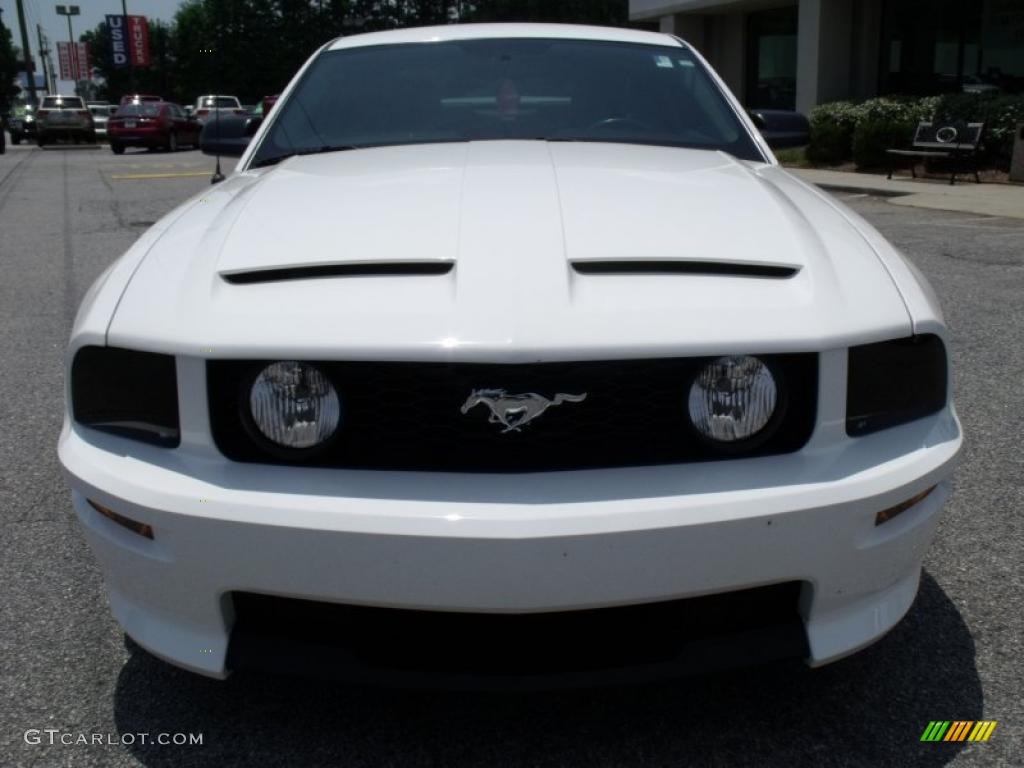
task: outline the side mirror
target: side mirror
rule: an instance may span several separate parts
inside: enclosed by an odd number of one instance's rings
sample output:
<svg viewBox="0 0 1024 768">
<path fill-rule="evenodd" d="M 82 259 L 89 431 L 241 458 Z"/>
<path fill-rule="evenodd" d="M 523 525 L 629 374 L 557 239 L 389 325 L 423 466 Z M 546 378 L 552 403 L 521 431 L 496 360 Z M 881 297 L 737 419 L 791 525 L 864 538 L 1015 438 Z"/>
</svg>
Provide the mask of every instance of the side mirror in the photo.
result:
<svg viewBox="0 0 1024 768">
<path fill-rule="evenodd" d="M 802 114 L 794 111 L 759 109 L 750 111 L 750 117 L 770 147 L 776 149 L 805 146 L 810 142 L 810 127 L 808 119 Z"/>
<path fill-rule="evenodd" d="M 244 152 L 256 128 L 250 128 L 250 118 L 238 116 L 220 116 L 216 114 L 204 123 L 200 136 L 200 148 L 203 153 L 208 155 L 241 156 Z"/>
</svg>

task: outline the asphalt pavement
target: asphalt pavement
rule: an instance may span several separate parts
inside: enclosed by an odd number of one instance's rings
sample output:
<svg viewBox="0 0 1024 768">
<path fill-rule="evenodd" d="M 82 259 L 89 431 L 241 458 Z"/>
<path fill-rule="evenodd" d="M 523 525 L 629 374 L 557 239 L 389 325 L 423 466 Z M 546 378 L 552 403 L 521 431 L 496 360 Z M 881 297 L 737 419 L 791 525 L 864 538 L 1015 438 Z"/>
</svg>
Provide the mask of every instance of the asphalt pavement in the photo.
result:
<svg viewBox="0 0 1024 768">
<path fill-rule="evenodd" d="M 62 419 L 64 349 L 75 311 L 90 282 L 155 220 L 189 195 L 206 188 L 213 161 L 195 152 L 112 154 L 106 149 L 10 147 L 0 159 L 0 535 L 0 766 L 616 766 L 1024 766 L 1024 620 L 1021 566 L 1024 542 L 1024 220 L 903 208 L 870 196 L 844 196 L 925 271 L 942 299 L 952 331 L 958 407 L 967 438 L 952 498 L 928 555 L 920 593 L 908 616 L 883 640 L 857 655 L 819 670 L 788 664 L 629 688 L 526 694 L 486 694 L 356 689 L 325 682 L 246 674 L 219 683 L 175 669 L 127 643 L 109 612 L 99 569 L 75 521 L 54 450 Z M 998 720 L 989 743 L 921 743 L 920 736 L 930 720 Z M 202 745 L 157 745 L 158 734 L 202 734 Z M 29 731 L 39 731 L 39 744 L 25 743 Z M 60 731 L 51 745 L 46 728 Z M 79 743 L 60 744 L 63 733 Z"/>
</svg>

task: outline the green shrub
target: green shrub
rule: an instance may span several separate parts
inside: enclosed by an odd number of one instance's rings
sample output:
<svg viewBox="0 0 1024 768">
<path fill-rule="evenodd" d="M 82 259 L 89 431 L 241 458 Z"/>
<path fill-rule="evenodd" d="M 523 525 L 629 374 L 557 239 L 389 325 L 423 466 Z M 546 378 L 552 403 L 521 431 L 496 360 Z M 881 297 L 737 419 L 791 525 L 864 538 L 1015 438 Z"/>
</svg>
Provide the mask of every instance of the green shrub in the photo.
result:
<svg viewBox="0 0 1024 768">
<path fill-rule="evenodd" d="M 1004 168 L 1008 167 L 1012 155 L 1015 127 L 1024 121 L 1024 95 L 1011 95 L 995 93 L 959 93 L 937 97 L 934 113 L 937 120 L 972 122 L 984 122 L 983 155 L 985 161 Z"/>
<path fill-rule="evenodd" d="M 856 124 L 856 106 L 851 102 L 843 101 L 818 105 L 811 110 L 809 117 L 811 131 L 807 154 L 808 161 L 816 165 L 834 165 L 842 163 L 851 157 L 853 132 Z"/>
<path fill-rule="evenodd" d="M 956 93 L 940 96 L 920 97 L 890 96 L 874 98 L 858 103 L 844 101 L 822 104 L 812 109 L 810 114 L 811 136 L 807 152 L 808 161 L 816 165 L 834 165 L 853 159 L 859 168 L 878 168 L 886 165 L 885 149 L 910 145 L 916 124 L 922 120 L 984 122 L 986 126 L 982 147 L 984 163 L 1006 168 L 1011 156 L 1016 125 L 1024 121 L 1024 95 Z"/>
<path fill-rule="evenodd" d="M 859 122 L 854 130 L 853 143 L 853 159 L 858 169 L 873 169 L 886 167 L 888 160 L 886 150 L 890 148 L 901 148 L 907 146 L 910 142 L 916 123 L 909 124 L 905 122 L 880 119 L 866 119 Z"/>
</svg>

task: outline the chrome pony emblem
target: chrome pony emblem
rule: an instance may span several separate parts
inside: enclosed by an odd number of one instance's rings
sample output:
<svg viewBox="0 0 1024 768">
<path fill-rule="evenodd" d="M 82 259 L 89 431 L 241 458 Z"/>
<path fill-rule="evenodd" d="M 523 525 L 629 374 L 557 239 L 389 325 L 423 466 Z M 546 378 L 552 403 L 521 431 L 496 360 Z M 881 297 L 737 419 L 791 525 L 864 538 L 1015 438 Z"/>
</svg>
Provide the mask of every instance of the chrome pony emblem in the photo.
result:
<svg viewBox="0 0 1024 768">
<path fill-rule="evenodd" d="M 550 407 L 568 402 L 575 403 L 583 402 L 587 396 L 585 392 L 578 395 L 559 393 L 550 399 L 535 393 L 529 393 L 509 395 L 504 389 L 480 389 L 473 391 L 462 406 L 460 411 L 464 414 L 477 405 L 483 403 L 490 411 L 489 422 L 504 425 L 503 434 L 513 431 L 520 432 L 522 427 L 539 417 Z"/>
</svg>

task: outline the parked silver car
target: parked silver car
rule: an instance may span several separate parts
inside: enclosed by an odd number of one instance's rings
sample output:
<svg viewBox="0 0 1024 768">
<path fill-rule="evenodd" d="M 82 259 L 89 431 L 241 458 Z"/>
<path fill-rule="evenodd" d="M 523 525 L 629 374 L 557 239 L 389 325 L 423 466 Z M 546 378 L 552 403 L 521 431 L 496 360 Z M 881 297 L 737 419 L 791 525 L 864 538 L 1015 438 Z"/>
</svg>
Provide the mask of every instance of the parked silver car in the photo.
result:
<svg viewBox="0 0 1024 768">
<path fill-rule="evenodd" d="M 83 140 L 91 143 L 96 141 L 93 116 L 80 97 L 67 95 L 47 95 L 42 100 L 40 108 L 36 111 L 37 131 L 37 143 L 40 147 L 58 140 L 72 140 L 76 143 Z"/>
<path fill-rule="evenodd" d="M 87 106 L 93 118 L 96 136 L 100 138 L 105 138 L 107 133 L 107 123 L 109 118 L 116 113 L 118 107 L 107 102 L 88 102 Z"/>
</svg>

